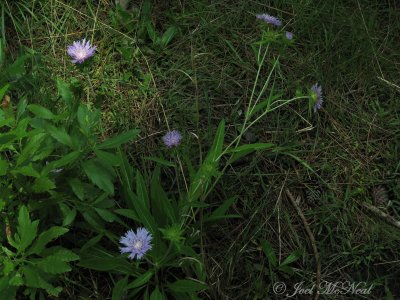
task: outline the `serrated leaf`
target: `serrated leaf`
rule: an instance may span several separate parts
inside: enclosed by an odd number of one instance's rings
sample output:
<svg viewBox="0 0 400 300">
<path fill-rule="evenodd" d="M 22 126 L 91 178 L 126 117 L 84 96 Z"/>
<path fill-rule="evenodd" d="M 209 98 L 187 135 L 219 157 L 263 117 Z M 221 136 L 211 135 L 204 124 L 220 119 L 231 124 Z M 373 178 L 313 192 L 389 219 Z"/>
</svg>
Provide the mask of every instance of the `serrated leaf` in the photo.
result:
<svg viewBox="0 0 400 300">
<path fill-rule="evenodd" d="M 49 230 L 42 232 L 33 244 L 31 248 L 29 249 L 28 254 L 40 254 L 44 249 L 47 244 L 53 240 L 63 235 L 67 232 L 69 231 L 69 229 L 62 227 L 56 226 L 52 226 Z"/>
<path fill-rule="evenodd" d="M 35 238 L 37 233 L 38 221 L 31 222 L 27 208 L 24 206 L 22 206 L 19 211 L 18 220 L 18 225 L 17 230 L 20 238 L 20 242 L 18 246 L 18 252 L 20 253 L 24 251 L 32 242 Z"/>
<path fill-rule="evenodd" d="M 54 256 L 49 256 L 42 259 L 38 262 L 37 261 L 36 266 L 42 270 L 47 273 L 54 274 L 60 274 L 71 271 L 71 267 L 65 262 Z"/>
<path fill-rule="evenodd" d="M 133 129 L 123 133 L 119 135 L 108 139 L 102 143 L 96 146 L 96 149 L 107 149 L 116 148 L 125 143 L 137 137 L 137 136 L 140 132 L 141 131 L 137 129 Z"/>
<path fill-rule="evenodd" d="M 53 138 L 59 142 L 72 148 L 73 148 L 73 144 L 72 140 L 70 136 L 63 127 L 59 128 L 55 127 L 56 126 L 49 125 L 46 129 Z"/>
<path fill-rule="evenodd" d="M 58 246 L 57 246 L 49 248 L 45 248 L 41 253 L 42 256 L 53 257 L 61 261 L 65 262 L 69 262 L 79 260 L 79 256 L 72 251 Z"/>
</svg>

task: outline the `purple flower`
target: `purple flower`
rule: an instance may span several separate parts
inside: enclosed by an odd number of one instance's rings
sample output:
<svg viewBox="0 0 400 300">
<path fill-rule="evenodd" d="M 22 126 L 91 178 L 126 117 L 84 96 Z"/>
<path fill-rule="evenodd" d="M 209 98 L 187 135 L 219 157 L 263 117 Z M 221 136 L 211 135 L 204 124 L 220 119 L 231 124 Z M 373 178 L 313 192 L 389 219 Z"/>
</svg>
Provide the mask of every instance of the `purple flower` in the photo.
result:
<svg viewBox="0 0 400 300">
<path fill-rule="evenodd" d="M 152 238 L 151 234 L 144 228 L 138 228 L 135 234 L 133 230 L 127 231 L 125 235 L 121 238 L 119 242 L 125 246 L 120 248 L 121 253 L 131 253 L 127 258 L 134 259 L 141 259 L 146 252 L 152 248 L 151 242 Z"/>
<path fill-rule="evenodd" d="M 96 50 L 97 46 L 92 46 L 90 42 L 91 41 L 86 41 L 86 39 L 81 40 L 83 41 L 76 41 L 72 43 L 74 44 L 67 46 L 67 51 L 68 55 L 72 58 L 72 63 L 77 63 L 81 64 L 82 63 L 86 60 L 94 55 Z"/>
<path fill-rule="evenodd" d="M 322 87 L 316 83 L 311 87 L 311 89 L 313 93 L 314 104 L 313 109 L 314 113 L 321 108 L 323 103 L 322 88 Z"/>
<path fill-rule="evenodd" d="M 255 16 L 257 17 L 255 18 L 260 19 L 266 22 L 267 23 L 274 25 L 278 27 L 282 26 L 282 22 L 276 17 L 272 16 L 268 14 L 259 14 Z"/>
<path fill-rule="evenodd" d="M 175 147 L 179 145 L 181 141 L 182 137 L 181 133 L 179 131 L 175 130 L 168 132 L 162 137 L 162 139 L 165 145 L 169 148 Z"/>
<path fill-rule="evenodd" d="M 287 32 L 286 30 L 285 35 L 288 40 L 292 40 L 293 38 L 293 33 L 288 31 Z"/>
</svg>

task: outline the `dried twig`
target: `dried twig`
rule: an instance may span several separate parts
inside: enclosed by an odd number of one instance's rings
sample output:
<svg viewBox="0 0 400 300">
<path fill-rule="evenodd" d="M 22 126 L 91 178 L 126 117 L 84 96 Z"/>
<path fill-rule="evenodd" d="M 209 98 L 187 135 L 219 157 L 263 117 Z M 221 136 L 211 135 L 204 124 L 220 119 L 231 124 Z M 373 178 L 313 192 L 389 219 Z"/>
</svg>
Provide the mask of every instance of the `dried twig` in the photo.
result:
<svg viewBox="0 0 400 300">
<path fill-rule="evenodd" d="M 312 246 L 317 266 L 316 275 L 316 286 L 318 287 L 320 286 L 321 276 L 321 264 L 318 250 L 317 250 L 315 238 L 303 213 L 289 189 L 286 189 L 286 193 L 290 201 L 295 208 L 302 221 L 308 236 Z M 314 300 L 317 300 L 319 297 L 318 289 L 317 288 L 314 292 Z"/>
<path fill-rule="evenodd" d="M 396 219 L 380 209 L 373 205 L 362 201 L 358 202 L 365 208 L 381 218 L 385 221 L 394 226 L 400 229 L 400 221 Z"/>
</svg>

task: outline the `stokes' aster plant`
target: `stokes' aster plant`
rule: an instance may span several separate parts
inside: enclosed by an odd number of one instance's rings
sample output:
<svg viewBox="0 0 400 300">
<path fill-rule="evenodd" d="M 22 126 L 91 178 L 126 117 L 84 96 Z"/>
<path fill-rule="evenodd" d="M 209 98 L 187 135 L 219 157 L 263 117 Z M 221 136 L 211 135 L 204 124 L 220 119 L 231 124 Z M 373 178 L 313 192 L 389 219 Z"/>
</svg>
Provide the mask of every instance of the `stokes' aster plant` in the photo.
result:
<svg viewBox="0 0 400 300">
<path fill-rule="evenodd" d="M 137 229 L 136 233 L 132 230 L 127 231 L 125 235 L 122 238 L 121 236 L 120 243 L 125 246 L 120 248 L 121 253 L 130 253 L 128 258 L 133 259 L 141 259 L 152 247 L 151 242 L 152 236 L 147 229 L 141 227 Z"/>
<path fill-rule="evenodd" d="M 180 132 L 176 130 L 172 130 L 174 131 L 167 132 L 162 138 L 164 144 L 169 148 L 175 147 L 179 145 L 182 139 L 182 136 Z"/>
<path fill-rule="evenodd" d="M 272 16 L 268 14 L 264 13 L 265 14 L 260 14 L 256 15 L 256 18 L 264 21 L 269 24 L 279 27 L 283 26 L 281 20 L 276 17 Z"/>
<path fill-rule="evenodd" d="M 86 41 L 86 39 L 81 40 L 83 41 L 74 41 L 72 45 L 68 46 L 67 51 L 68 55 L 72 58 L 72 63 L 78 63 L 80 64 L 94 55 L 96 50 L 97 46 L 92 46 L 90 42 L 91 41 Z"/>
<path fill-rule="evenodd" d="M 315 113 L 322 107 L 323 101 L 322 90 L 322 86 L 317 83 L 315 83 L 311 88 L 312 94 L 311 98 L 312 98 L 314 104 L 313 109 L 314 113 Z"/>
</svg>

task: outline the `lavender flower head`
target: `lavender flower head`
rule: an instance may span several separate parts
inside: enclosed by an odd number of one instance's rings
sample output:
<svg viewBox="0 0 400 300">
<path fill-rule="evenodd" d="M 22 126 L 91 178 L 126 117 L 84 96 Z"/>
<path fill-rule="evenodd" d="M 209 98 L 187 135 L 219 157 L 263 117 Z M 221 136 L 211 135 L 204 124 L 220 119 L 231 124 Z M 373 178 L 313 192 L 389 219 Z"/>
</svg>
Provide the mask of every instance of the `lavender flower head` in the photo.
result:
<svg viewBox="0 0 400 300">
<path fill-rule="evenodd" d="M 181 141 L 182 137 L 181 133 L 179 131 L 175 130 L 168 132 L 162 137 L 162 139 L 165 145 L 169 148 L 175 147 L 179 145 Z"/>
<path fill-rule="evenodd" d="M 272 16 L 268 14 L 260 14 L 256 15 L 256 18 L 265 21 L 265 22 L 273 25 L 278 27 L 282 26 L 282 22 L 276 17 Z"/>
<path fill-rule="evenodd" d="M 286 30 L 285 35 L 288 40 L 292 40 L 293 38 L 293 33 L 288 31 L 287 32 Z"/>
<path fill-rule="evenodd" d="M 151 234 L 144 228 L 138 228 L 136 233 L 132 230 L 127 231 L 125 235 L 121 238 L 119 242 L 125 246 L 120 248 L 121 253 L 131 253 L 127 258 L 134 259 L 141 259 L 146 252 L 152 248 L 151 242 L 152 238 Z"/>
<path fill-rule="evenodd" d="M 97 46 L 92 46 L 90 42 L 91 41 L 86 41 L 86 39 L 81 40 L 83 41 L 77 41 L 73 42 L 73 44 L 68 46 L 67 51 L 68 55 L 72 58 L 72 63 L 77 63 L 81 64 L 82 63 L 86 60 L 94 55 L 96 50 Z"/>
<path fill-rule="evenodd" d="M 323 103 L 322 88 L 318 83 L 315 83 L 311 88 L 311 89 L 313 93 L 314 104 L 313 109 L 314 113 L 321 108 Z"/>
</svg>

